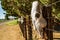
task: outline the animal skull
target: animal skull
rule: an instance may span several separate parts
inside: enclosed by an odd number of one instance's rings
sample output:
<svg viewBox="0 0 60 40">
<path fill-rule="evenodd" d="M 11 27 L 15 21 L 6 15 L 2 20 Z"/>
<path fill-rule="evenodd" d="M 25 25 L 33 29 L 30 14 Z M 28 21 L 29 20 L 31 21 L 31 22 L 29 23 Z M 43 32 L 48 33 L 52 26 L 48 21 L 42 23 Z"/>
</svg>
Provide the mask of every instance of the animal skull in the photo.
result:
<svg viewBox="0 0 60 40">
<path fill-rule="evenodd" d="M 42 8 L 43 8 L 41 5 L 40 6 L 38 1 L 34 1 L 32 4 L 31 15 L 33 27 L 34 31 L 36 29 L 38 33 L 42 34 L 43 29 L 42 31 L 42 29 L 46 27 L 47 23 L 42 14 Z M 41 36 L 42 36 L 42 35 L 41 34 Z"/>
</svg>

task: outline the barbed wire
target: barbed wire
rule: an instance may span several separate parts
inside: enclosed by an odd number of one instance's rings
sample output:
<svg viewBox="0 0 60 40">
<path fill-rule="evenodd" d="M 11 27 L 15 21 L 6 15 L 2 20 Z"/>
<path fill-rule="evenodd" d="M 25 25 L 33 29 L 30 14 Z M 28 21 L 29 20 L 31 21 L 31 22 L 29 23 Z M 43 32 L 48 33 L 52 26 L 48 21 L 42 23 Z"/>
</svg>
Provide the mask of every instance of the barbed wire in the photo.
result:
<svg viewBox="0 0 60 40">
<path fill-rule="evenodd" d="M 49 29 L 47 28 L 45 29 L 51 31 L 55 32 L 57 31 L 53 29 Z"/>
<path fill-rule="evenodd" d="M 47 7 L 54 5 L 59 2 L 60 2 L 60 0 L 58 1 L 57 1 L 47 5 L 43 5 Z"/>
</svg>

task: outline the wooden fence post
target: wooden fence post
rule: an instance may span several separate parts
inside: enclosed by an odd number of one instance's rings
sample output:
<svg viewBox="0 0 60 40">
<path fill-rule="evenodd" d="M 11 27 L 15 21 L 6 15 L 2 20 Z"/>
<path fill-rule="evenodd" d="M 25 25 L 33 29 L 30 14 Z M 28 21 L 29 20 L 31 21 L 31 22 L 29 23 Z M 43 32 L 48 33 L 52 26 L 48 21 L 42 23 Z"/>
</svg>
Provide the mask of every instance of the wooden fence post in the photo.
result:
<svg viewBox="0 0 60 40">
<path fill-rule="evenodd" d="M 32 30 L 31 23 L 31 19 L 29 15 L 28 19 L 28 23 L 29 21 L 28 26 L 28 40 L 32 40 Z"/>
<path fill-rule="evenodd" d="M 19 20 L 19 25 L 24 38 L 26 39 L 24 40 L 27 40 L 27 31 L 26 27 L 27 29 L 26 24 L 26 18 L 23 18 L 23 22 L 22 24 Z"/>
<path fill-rule="evenodd" d="M 24 34 L 25 40 L 27 40 L 27 31 L 26 22 L 26 18 L 24 18 Z"/>
<path fill-rule="evenodd" d="M 53 29 L 53 20 L 55 19 L 52 19 L 52 5 L 48 7 L 47 8 L 47 13 L 48 21 L 47 20 L 48 24 L 47 26 L 49 26 L 47 28 L 49 29 Z M 48 33 L 47 32 L 48 37 L 48 40 L 53 40 L 53 30 L 49 30 L 47 31 Z M 48 0 L 50 1 L 50 4 L 52 4 L 52 0 Z M 48 9 L 49 9 L 49 10 L 48 11 Z"/>
<path fill-rule="evenodd" d="M 52 11 L 52 7 L 51 6 L 47 7 L 44 6 L 43 9 L 43 15 L 44 17 L 47 21 L 47 26 L 44 31 L 46 32 L 47 36 L 48 39 L 44 39 L 47 40 L 53 40 L 53 31 L 48 29 L 53 29 L 53 25 L 52 22 L 53 24 L 52 13 L 51 15 Z"/>
<path fill-rule="evenodd" d="M 53 25 L 52 27 L 53 24 L 51 23 L 53 23 L 52 18 L 52 13 L 51 15 L 52 11 L 51 7 L 47 7 L 47 9 L 48 21 L 47 20 L 48 24 L 48 28 L 47 26 L 48 29 L 53 29 Z M 48 40 L 53 40 L 53 31 L 52 30 L 48 30 L 47 36 L 48 34 Z M 48 11 L 48 9 L 49 9 L 49 10 Z"/>
</svg>

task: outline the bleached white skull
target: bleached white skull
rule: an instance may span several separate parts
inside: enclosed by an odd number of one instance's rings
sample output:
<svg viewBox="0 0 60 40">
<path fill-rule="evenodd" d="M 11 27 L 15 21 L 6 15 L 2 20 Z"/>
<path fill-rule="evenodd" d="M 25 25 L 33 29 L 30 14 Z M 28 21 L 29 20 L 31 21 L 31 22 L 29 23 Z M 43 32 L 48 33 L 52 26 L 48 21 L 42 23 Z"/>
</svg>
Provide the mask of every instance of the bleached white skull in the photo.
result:
<svg viewBox="0 0 60 40">
<path fill-rule="evenodd" d="M 42 8 L 41 3 L 40 5 L 38 1 L 34 1 L 32 4 L 31 15 L 33 27 L 34 31 L 35 29 L 41 34 L 42 33 L 42 29 L 46 27 L 47 23 L 42 14 Z"/>
</svg>

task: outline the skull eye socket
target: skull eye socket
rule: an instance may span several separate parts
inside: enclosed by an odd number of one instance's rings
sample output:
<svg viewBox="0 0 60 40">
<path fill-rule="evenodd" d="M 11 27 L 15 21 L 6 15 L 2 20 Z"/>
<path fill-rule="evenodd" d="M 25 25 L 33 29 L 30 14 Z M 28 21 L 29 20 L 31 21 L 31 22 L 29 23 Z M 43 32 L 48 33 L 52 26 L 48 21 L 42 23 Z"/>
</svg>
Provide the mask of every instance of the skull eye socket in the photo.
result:
<svg viewBox="0 0 60 40">
<path fill-rule="evenodd" d="M 36 18 L 39 18 L 40 16 L 39 12 L 38 14 L 37 12 L 35 15 Z"/>
</svg>

